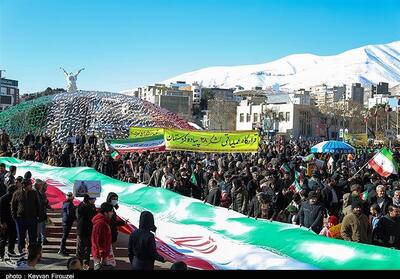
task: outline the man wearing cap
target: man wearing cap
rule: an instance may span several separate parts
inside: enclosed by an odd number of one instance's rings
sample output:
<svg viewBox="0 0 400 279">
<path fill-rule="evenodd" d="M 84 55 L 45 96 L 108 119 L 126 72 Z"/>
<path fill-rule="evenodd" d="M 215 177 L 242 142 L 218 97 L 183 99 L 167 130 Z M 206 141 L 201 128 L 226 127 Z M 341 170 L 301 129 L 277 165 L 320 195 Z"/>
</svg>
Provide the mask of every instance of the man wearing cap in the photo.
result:
<svg viewBox="0 0 400 279">
<path fill-rule="evenodd" d="M 64 256 L 68 256 L 69 254 L 66 248 L 66 242 L 70 232 L 73 224 L 76 219 L 76 208 L 74 204 L 73 203 L 74 196 L 72 192 L 68 192 L 66 196 L 67 200 L 63 203 L 62 212 L 63 237 L 62 238 L 60 246 L 60 249 L 58 253 Z"/>
<path fill-rule="evenodd" d="M 352 212 L 345 216 L 342 222 L 341 229 L 341 235 L 344 240 L 362 243 L 366 244 L 371 243 L 372 229 L 367 216 L 362 213 L 362 209 L 363 205 L 360 200 L 355 199 L 352 203 L 351 208 L 352 208 Z"/>
<path fill-rule="evenodd" d="M 93 217 L 96 215 L 96 209 L 94 204 L 96 199 L 95 197 L 90 197 L 87 193 L 84 197 L 83 202 L 78 205 L 77 212 L 77 231 L 76 229 L 77 237 L 77 245 L 76 252 L 77 250 L 76 256 L 82 261 L 84 265 L 89 266 L 90 257 L 91 249 L 91 237 L 93 225 L 92 222 Z"/>
</svg>

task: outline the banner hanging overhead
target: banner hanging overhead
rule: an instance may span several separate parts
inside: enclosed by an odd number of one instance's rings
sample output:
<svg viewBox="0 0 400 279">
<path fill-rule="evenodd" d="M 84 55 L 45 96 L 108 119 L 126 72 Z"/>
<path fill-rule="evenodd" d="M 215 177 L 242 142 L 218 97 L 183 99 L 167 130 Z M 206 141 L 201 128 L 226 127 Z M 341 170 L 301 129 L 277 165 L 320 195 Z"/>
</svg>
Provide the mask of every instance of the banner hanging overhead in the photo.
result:
<svg viewBox="0 0 400 279">
<path fill-rule="evenodd" d="M 163 136 L 164 134 L 164 128 L 142 127 L 130 127 L 129 132 L 129 138 L 132 139 L 143 138 L 148 137 L 159 136 Z"/>
<path fill-rule="evenodd" d="M 203 152 L 227 152 L 231 153 L 252 152 L 257 152 L 260 139 L 259 133 L 255 131 L 231 132 L 216 132 L 194 131 L 170 129 L 164 129 L 165 133 L 164 133 L 167 150 L 177 150 Z"/>
</svg>

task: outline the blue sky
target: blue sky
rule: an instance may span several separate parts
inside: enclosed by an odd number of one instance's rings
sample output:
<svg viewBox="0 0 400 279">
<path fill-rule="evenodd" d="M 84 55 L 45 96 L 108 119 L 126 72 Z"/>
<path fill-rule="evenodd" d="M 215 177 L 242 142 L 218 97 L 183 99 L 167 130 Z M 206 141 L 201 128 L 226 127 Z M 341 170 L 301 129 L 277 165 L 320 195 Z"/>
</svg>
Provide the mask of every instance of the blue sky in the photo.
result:
<svg viewBox="0 0 400 279">
<path fill-rule="evenodd" d="M 319 55 L 333 55 L 349 49 L 369 44 L 387 43 L 400 40 L 400 17 L 399 0 L 299 0 L 295 1 L 287 0 L 131 0 L 0 0 L 0 69 L 7 69 L 6 77 L 20 80 L 21 93 L 43 90 L 47 87 L 65 87 L 64 77 L 59 68 L 62 64 L 68 71 L 75 71 L 82 67 L 87 67 L 78 78 L 78 88 L 111 91 L 117 91 L 161 81 L 179 74 L 209 66 L 254 64 L 268 62 L 293 53 L 311 53 Z"/>
</svg>

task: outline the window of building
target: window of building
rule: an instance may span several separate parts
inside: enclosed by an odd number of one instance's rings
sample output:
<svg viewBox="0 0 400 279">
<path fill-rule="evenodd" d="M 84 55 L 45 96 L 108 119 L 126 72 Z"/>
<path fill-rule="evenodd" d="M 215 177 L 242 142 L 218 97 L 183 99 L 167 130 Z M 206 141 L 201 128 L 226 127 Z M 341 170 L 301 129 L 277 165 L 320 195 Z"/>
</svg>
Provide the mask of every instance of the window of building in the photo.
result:
<svg viewBox="0 0 400 279">
<path fill-rule="evenodd" d="M 241 123 L 244 122 L 244 113 L 240 113 L 240 121 Z"/>
<path fill-rule="evenodd" d="M 283 120 L 284 118 L 283 112 L 279 112 L 279 120 Z"/>
<path fill-rule="evenodd" d="M 252 122 L 258 122 L 259 121 L 258 117 L 258 113 L 254 113 L 253 116 L 254 121 Z"/>
<path fill-rule="evenodd" d="M 251 115 L 248 113 L 247 112 L 246 122 L 251 122 Z"/>
<path fill-rule="evenodd" d="M 290 120 L 290 112 L 286 112 L 286 117 L 285 118 L 286 122 L 289 122 Z"/>
<path fill-rule="evenodd" d="M 9 93 L 11 94 L 9 95 L 14 95 L 15 93 L 15 89 L 14 88 L 10 88 Z"/>
<path fill-rule="evenodd" d="M 1 94 L 2 94 L 6 95 L 7 93 L 7 88 L 5 87 L 1 87 Z"/>
</svg>

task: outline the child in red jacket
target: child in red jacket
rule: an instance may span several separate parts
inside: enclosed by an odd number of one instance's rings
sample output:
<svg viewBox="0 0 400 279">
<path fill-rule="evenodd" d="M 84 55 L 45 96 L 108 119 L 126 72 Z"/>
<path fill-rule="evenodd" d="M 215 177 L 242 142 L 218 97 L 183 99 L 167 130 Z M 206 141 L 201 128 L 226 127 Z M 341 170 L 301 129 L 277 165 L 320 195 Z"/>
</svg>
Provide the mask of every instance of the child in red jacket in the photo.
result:
<svg viewBox="0 0 400 279">
<path fill-rule="evenodd" d="M 113 206 L 109 203 L 103 203 L 101 206 L 100 212 L 92 218 L 93 228 L 91 238 L 92 245 L 91 250 L 94 261 L 94 269 L 107 269 L 115 267 L 116 265 L 112 249 L 112 237 L 110 225 L 110 221 L 113 214 Z"/>
</svg>

